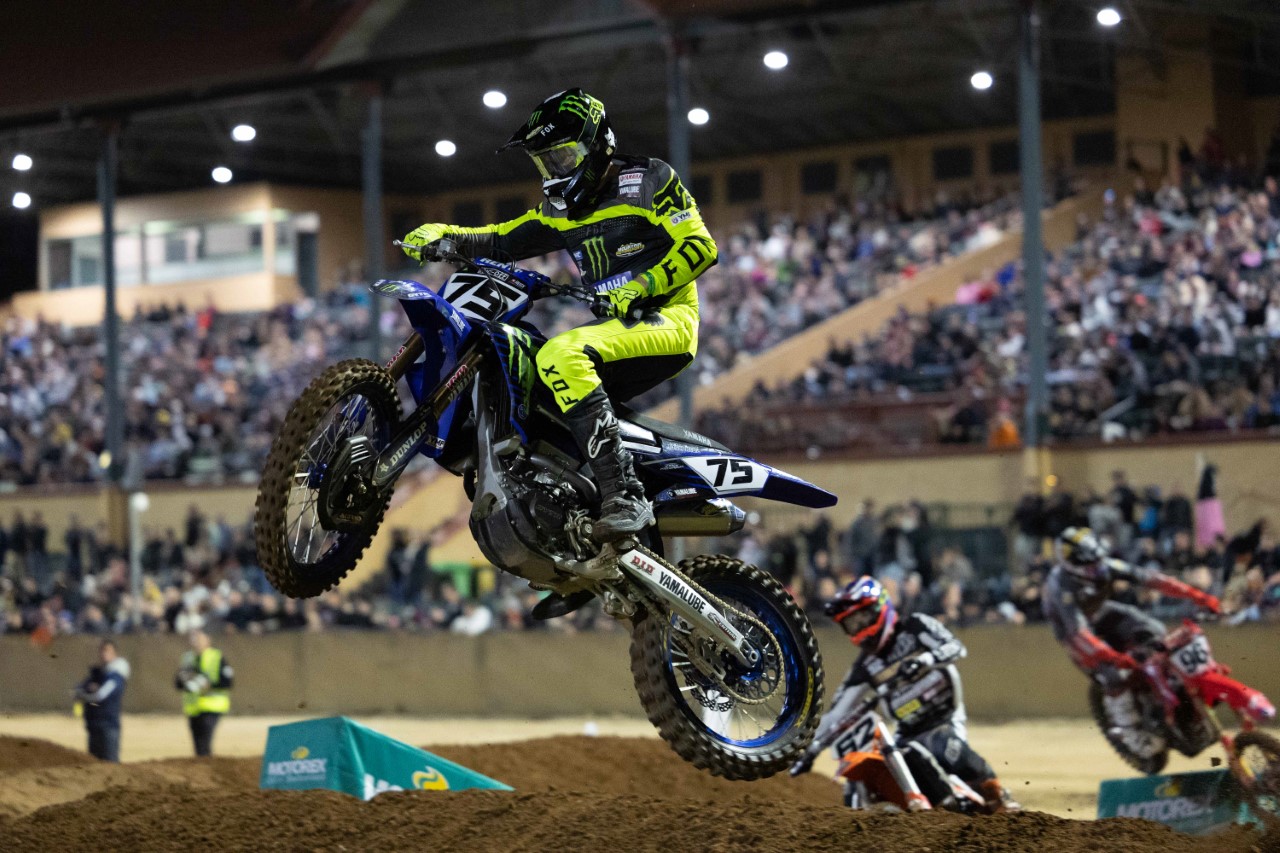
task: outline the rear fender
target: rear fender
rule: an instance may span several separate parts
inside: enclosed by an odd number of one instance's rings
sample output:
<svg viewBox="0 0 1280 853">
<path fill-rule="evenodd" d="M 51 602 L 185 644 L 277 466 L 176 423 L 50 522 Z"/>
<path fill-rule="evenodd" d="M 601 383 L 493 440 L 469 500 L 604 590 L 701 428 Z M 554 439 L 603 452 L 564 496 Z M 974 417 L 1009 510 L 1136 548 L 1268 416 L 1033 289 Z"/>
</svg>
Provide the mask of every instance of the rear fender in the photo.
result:
<svg viewBox="0 0 1280 853">
<path fill-rule="evenodd" d="M 831 507 L 838 501 L 836 496 L 808 482 L 775 468 L 742 455 L 695 448 L 685 445 L 678 455 L 665 455 L 659 458 L 639 460 L 641 467 L 650 474 L 670 482 L 684 498 L 699 496 L 714 497 L 756 497 L 813 508 Z"/>
</svg>

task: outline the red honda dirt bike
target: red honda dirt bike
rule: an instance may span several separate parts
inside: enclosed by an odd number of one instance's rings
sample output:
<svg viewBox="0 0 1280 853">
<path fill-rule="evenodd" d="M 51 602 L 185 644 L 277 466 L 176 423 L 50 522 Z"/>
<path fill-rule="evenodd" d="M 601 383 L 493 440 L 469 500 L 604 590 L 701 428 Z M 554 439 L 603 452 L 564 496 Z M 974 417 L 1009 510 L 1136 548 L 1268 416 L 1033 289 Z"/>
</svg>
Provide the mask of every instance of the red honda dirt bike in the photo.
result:
<svg viewBox="0 0 1280 853">
<path fill-rule="evenodd" d="M 848 714 L 841 732 L 832 745 L 832 753 L 838 761 L 837 778 L 844 779 L 844 803 L 851 808 L 893 811 L 919 811 L 941 808 L 968 814 L 987 812 L 983 797 L 955 775 L 946 773 L 927 753 L 921 752 L 936 775 L 951 787 L 951 799 L 943 803 L 932 803 L 923 792 L 902 753 L 912 746 L 902 747 L 897 745 L 894 734 L 879 712 L 886 690 L 880 684 Z"/>
<path fill-rule="evenodd" d="M 1089 700 L 1093 716 L 1111 745 L 1126 763 L 1146 774 L 1158 774 L 1166 764 L 1170 747 L 1192 758 L 1218 741 L 1227 752 L 1228 764 L 1254 814 L 1270 823 L 1280 821 L 1280 740 L 1255 728 L 1258 724 L 1274 720 L 1277 710 L 1264 694 L 1230 677 L 1230 668 L 1214 660 L 1208 640 L 1198 624 L 1188 619 L 1172 630 L 1141 662 L 1141 671 L 1131 676 L 1136 704 L 1153 747 L 1148 755 L 1138 755 L 1125 744 L 1106 713 L 1102 687 L 1096 680 L 1090 683 Z M 1225 730 L 1217 715 L 1217 706 L 1226 704 L 1239 720 L 1240 733 L 1234 735 Z"/>
</svg>

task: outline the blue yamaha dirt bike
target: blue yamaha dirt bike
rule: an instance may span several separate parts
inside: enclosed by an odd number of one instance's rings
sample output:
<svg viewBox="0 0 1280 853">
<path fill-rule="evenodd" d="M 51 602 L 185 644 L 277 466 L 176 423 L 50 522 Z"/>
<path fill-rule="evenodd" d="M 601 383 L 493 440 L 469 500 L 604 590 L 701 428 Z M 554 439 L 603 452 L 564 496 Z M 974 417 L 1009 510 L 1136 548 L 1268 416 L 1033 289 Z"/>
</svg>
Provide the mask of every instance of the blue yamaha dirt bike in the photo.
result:
<svg viewBox="0 0 1280 853">
<path fill-rule="evenodd" d="M 656 525 L 635 538 L 600 546 L 591 536 L 600 492 L 546 388 L 536 375 L 535 354 L 546 339 L 523 319 L 535 295 L 561 293 L 590 301 L 590 289 L 558 286 L 536 272 L 456 254 L 449 240 L 428 246 L 429 259 L 457 266 L 437 292 L 413 281 L 379 280 L 370 289 L 400 301 L 415 331 L 386 366 L 355 358 L 330 366 L 296 399 L 272 447 L 257 498 L 256 543 L 261 563 L 275 588 L 293 597 L 315 596 L 337 584 L 353 568 L 379 527 L 398 477 L 414 454 L 424 455 L 459 477 L 472 503 L 470 529 L 482 552 L 494 565 L 569 600 L 598 596 L 606 613 L 630 625 L 631 665 L 641 703 L 661 734 L 683 758 L 715 774 L 735 779 L 763 778 L 789 766 L 809 744 L 821 712 L 823 669 L 809 621 L 781 585 L 762 570 L 725 556 L 703 554 L 673 565 L 663 558 L 662 537 L 725 535 L 742 528 L 747 516 L 729 497 L 754 496 L 815 508 L 835 504 L 832 494 L 692 432 L 616 406 L 624 441 L 655 510 Z M 403 378 L 416 404 L 405 411 L 395 385 Z"/>
</svg>

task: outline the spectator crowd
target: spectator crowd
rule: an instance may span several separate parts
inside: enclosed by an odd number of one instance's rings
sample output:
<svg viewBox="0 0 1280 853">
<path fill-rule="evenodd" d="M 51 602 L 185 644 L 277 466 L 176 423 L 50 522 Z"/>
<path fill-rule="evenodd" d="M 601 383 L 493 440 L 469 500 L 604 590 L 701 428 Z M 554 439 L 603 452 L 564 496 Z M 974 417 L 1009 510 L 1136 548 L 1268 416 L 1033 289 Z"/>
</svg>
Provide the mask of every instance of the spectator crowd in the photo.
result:
<svg viewBox="0 0 1280 853">
<path fill-rule="evenodd" d="M 40 513 L 17 514 L 0 532 L 0 633 L 28 634 L 41 641 L 63 634 L 232 632 L 253 634 L 340 629 L 378 629 L 475 635 L 498 630 L 618 630 L 596 601 L 567 618 L 540 623 L 529 616 L 541 594 L 521 580 L 489 568 L 436 560 L 432 550 L 445 533 L 394 531 L 382 570 L 365 582 L 300 602 L 278 595 L 257 564 L 250 527 L 207 516 L 193 504 L 181 529 L 146 534 L 140 555 L 141 585 L 134 590 L 127 555 L 106 541 L 104 526 L 87 527 L 72 518 L 59 543 L 53 543 Z M 1134 489 L 1119 471 L 1109 492 L 1029 491 L 1008 516 L 965 521 L 946 518 L 947 508 L 914 501 L 881 509 L 867 499 L 848 528 L 837 530 L 823 514 L 803 524 L 764 521 L 736 536 L 703 544 L 707 550 L 734 555 L 775 575 L 822 625 L 821 603 L 860 574 L 878 576 L 903 612 L 923 611 L 953 625 L 1040 622 L 1039 587 L 1053 559 L 1052 541 L 1066 526 L 1087 524 L 1110 542 L 1117 557 L 1159 569 L 1223 598 L 1230 621 L 1280 621 L 1280 544 L 1263 520 L 1232 536 L 1216 535 L 1202 547 L 1195 546 L 1196 509 L 1181 487 Z M 1130 597 L 1164 619 L 1184 615 L 1185 605 L 1133 590 Z"/>
<path fill-rule="evenodd" d="M 121 328 L 127 459 L 106 458 L 105 351 L 99 328 L 72 328 L 10 316 L 0 326 L 0 482 L 25 485 L 99 482 L 113 460 L 131 478 L 213 481 L 256 476 L 291 401 L 328 363 L 367 353 L 371 299 L 354 267 L 343 276 L 350 282 L 319 296 L 255 314 L 220 314 L 211 305 L 195 311 L 182 304 L 141 308 Z M 742 357 L 762 350 L 905 275 L 994 239 L 1016 219 L 1011 196 L 980 203 L 954 203 L 941 196 L 928 215 L 909 216 L 885 202 L 840 203 L 807 225 L 788 217 L 763 217 L 719 238 L 722 261 L 700 281 L 703 309 L 700 380 L 707 381 Z M 591 319 L 586 307 L 569 299 L 547 299 L 536 305 L 531 319 L 549 335 Z M 566 253 L 521 262 L 563 283 L 577 277 Z M 379 324 L 385 340 L 395 342 L 408 333 L 407 323 L 394 303 L 384 302 Z M 413 273 L 432 281 L 435 271 Z M 670 392 L 659 389 L 649 401 Z"/>
<path fill-rule="evenodd" d="M 1240 172 L 1208 168 L 1193 160 L 1180 183 L 1168 180 L 1153 192 L 1137 177 L 1132 194 L 1119 200 L 1109 190 L 1104 214 L 1095 222 L 1079 220 L 1076 241 L 1048 259 L 1045 284 L 1049 323 L 1049 410 L 1046 431 L 1054 440 L 1138 438 L 1158 433 L 1264 429 L 1280 425 L 1280 191 L 1274 177 L 1248 181 Z M 1027 321 L 1023 308 L 1024 282 L 1019 265 L 1010 263 L 960 287 L 954 303 L 919 315 L 901 310 L 876 333 L 859 340 L 832 341 L 827 354 L 797 376 L 774 386 L 758 385 L 746 406 L 704 415 L 703 428 L 742 439 L 788 433 L 791 425 L 772 425 L 800 402 L 844 407 L 847 421 L 861 404 L 934 392 L 947 392 L 938 441 L 987 442 L 1003 427 L 1007 436 L 993 443 L 1018 443 L 1000 417 L 1024 391 L 1028 374 Z"/>
<path fill-rule="evenodd" d="M 1043 621 L 1039 589 L 1055 560 L 1054 539 L 1069 526 L 1089 526 L 1105 539 L 1115 557 L 1158 570 L 1221 598 L 1227 620 L 1234 624 L 1252 621 L 1280 622 L 1280 543 L 1264 519 L 1233 535 L 1214 534 L 1203 547 L 1196 546 L 1196 506 L 1179 484 L 1164 493 L 1155 485 L 1135 490 L 1120 471 L 1113 473 L 1113 487 L 1103 495 L 1092 489 L 1075 496 L 1056 483 L 1046 492 L 1030 488 L 1009 515 L 965 532 L 967 537 L 933 523 L 930 516 L 940 509 L 915 501 L 878 510 L 873 500 L 865 500 L 850 526 L 837 531 L 823 515 L 809 525 L 771 535 L 758 526 L 736 542 L 737 557 L 767 569 L 807 608 L 816 625 L 822 622 L 822 602 L 858 576 L 869 574 L 881 580 L 901 612 L 923 612 L 955 627 L 995 623 L 1035 623 Z M 1122 588 L 1119 600 L 1141 606 L 1160 619 L 1170 620 L 1193 614 L 1186 603 L 1150 591 Z M 1007 542 L 1008 558 L 990 559 L 991 553 Z"/>
</svg>

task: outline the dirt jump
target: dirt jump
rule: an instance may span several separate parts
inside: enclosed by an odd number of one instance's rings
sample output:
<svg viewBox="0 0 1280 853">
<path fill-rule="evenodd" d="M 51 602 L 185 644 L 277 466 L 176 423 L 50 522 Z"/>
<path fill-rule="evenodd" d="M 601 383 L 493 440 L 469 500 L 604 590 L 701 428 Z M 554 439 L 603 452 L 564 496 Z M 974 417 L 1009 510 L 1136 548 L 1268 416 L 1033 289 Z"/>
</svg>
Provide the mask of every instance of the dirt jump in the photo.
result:
<svg viewBox="0 0 1280 853">
<path fill-rule="evenodd" d="M 838 806 L 832 784 L 817 774 L 795 780 L 784 775 L 753 783 L 730 782 L 707 775 L 682 762 L 661 742 L 654 739 L 564 736 L 504 744 L 428 747 L 437 754 L 513 785 L 515 792 L 409 792 L 384 794 L 367 803 L 333 792 L 259 791 L 259 761 L 253 758 L 177 759 L 110 765 L 51 743 L 0 736 L 0 851 L 127 849 L 133 851 L 208 849 L 229 850 L 684 850 L 739 851 L 848 850 L 887 853 L 961 853 L 1112 851 L 1131 853 L 1280 853 L 1280 840 L 1242 828 L 1208 838 L 1193 838 L 1141 820 L 1073 821 L 1034 812 L 976 819 L 941 813 L 906 815 L 855 813 Z"/>
</svg>

